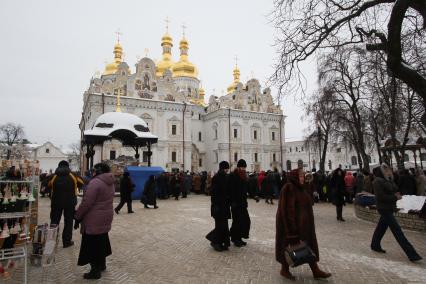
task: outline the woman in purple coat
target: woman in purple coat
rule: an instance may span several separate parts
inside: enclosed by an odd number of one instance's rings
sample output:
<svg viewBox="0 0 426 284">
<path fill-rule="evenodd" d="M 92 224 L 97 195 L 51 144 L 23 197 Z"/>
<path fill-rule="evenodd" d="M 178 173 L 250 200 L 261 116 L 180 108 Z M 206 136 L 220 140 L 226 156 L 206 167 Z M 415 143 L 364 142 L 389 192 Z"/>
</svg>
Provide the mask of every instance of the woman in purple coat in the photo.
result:
<svg viewBox="0 0 426 284">
<path fill-rule="evenodd" d="M 113 201 L 115 189 L 114 186 L 114 178 L 110 171 L 109 166 L 102 163 L 94 165 L 95 174 L 94 178 L 90 181 L 84 194 L 83 199 L 75 214 L 76 222 L 81 222 L 81 230 L 82 238 L 78 263 L 79 267 L 88 264 L 92 265 L 89 273 L 84 274 L 84 279 L 97 279 L 101 278 L 101 272 L 106 269 L 106 257 L 112 254 L 108 233 L 111 229 L 111 225 L 113 218 Z"/>
</svg>

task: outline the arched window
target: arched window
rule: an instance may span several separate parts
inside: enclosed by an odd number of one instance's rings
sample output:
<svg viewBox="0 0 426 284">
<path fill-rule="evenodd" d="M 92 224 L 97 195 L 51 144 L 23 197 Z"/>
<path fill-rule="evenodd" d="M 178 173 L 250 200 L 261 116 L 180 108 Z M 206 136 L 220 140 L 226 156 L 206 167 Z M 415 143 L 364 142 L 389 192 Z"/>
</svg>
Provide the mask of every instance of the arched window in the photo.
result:
<svg viewBox="0 0 426 284">
<path fill-rule="evenodd" d="M 287 171 L 291 171 L 292 167 L 290 159 L 289 161 L 288 159 L 286 163 L 287 169 Z"/>
<path fill-rule="evenodd" d="M 408 162 L 409 160 L 409 155 L 408 154 L 404 154 L 404 162 Z"/>
<path fill-rule="evenodd" d="M 236 151 L 234 154 L 234 162 L 238 162 L 238 154 Z"/>
<path fill-rule="evenodd" d="M 357 159 L 357 157 L 356 156 L 352 156 L 351 159 L 351 164 L 353 165 L 357 165 L 358 164 Z"/>
<path fill-rule="evenodd" d="M 135 90 L 141 90 L 142 88 L 142 81 L 138 79 L 137 81 L 136 79 L 135 86 Z"/>
<path fill-rule="evenodd" d="M 329 159 L 328 164 L 329 170 L 332 170 L 332 161 L 330 160 Z"/>
<path fill-rule="evenodd" d="M 304 166 L 303 161 L 304 160 L 300 159 L 298 161 L 298 168 L 302 169 Z"/>
<path fill-rule="evenodd" d="M 420 157 L 421 161 L 426 161 L 426 153 L 421 153 Z"/>
</svg>

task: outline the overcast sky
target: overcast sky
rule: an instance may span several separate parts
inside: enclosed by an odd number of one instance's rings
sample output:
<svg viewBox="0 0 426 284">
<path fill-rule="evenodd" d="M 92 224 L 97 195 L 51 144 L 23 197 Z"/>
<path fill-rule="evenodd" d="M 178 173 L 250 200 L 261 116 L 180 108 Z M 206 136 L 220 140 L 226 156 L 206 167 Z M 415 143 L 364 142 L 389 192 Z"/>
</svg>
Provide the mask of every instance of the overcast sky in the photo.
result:
<svg viewBox="0 0 426 284">
<path fill-rule="evenodd" d="M 232 71 L 236 55 L 241 73 L 241 79 L 244 83 L 253 76 L 259 79 L 262 85 L 273 71 L 272 66 L 275 58 L 274 41 L 274 30 L 267 17 L 272 9 L 272 0 L 256 1 L 198 1 L 135 1 L 86 1 L 80 0 L 67 1 L 51 0 L 35 1 L 1 0 L 0 5 L 0 50 L 2 67 L 0 71 L 0 92 L 1 100 L 0 123 L 13 122 L 23 125 L 28 139 L 33 142 L 42 143 L 49 140 L 59 145 L 66 146 L 80 138 L 78 126 L 81 117 L 83 92 L 87 89 L 91 77 L 98 71 L 103 72 L 106 61 L 112 62 L 117 29 L 122 32 L 121 41 L 125 55 L 125 60 L 134 72 L 137 58 L 145 55 L 144 49 L 149 49 L 149 57 L 158 60 L 161 56 L 160 40 L 165 31 L 165 20 L 168 16 L 170 20 L 169 32 L 174 40 L 173 55 L 175 61 L 179 58 L 178 43 L 182 36 L 182 24 L 187 25 L 186 36 L 189 42 L 189 59 L 199 68 L 199 75 L 208 97 L 214 91 L 219 97 L 232 81 Z M 301 139 L 306 125 L 301 119 L 302 109 L 297 106 L 297 102 L 290 96 L 282 102 L 286 120 L 286 135 L 289 140 Z M 315 63 L 304 68 L 308 81 L 308 90 L 315 88 Z"/>
</svg>

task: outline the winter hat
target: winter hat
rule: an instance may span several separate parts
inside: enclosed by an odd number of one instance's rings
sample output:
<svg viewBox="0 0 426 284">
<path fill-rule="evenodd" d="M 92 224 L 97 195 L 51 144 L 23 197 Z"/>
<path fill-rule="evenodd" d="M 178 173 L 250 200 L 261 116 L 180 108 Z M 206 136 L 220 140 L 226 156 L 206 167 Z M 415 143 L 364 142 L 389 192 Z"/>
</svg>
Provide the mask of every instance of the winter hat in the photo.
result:
<svg viewBox="0 0 426 284">
<path fill-rule="evenodd" d="M 245 168 L 247 167 L 247 164 L 245 160 L 244 159 L 240 159 L 237 164 L 237 167 L 240 168 L 240 167 Z"/>
<path fill-rule="evenodd" d="M 65 160 L 63 160 L 58 163 L 58 167 L 69 167 L 69 163 Z"/>
<path fill-rule="evenodd" d="M 219 163 L 219 170 L 223 170 L 228 169 L 230 168 L 229 163 L 227 161 L 223 161 Z"/>
<path fill-rule="evenodd" d="M 99 163 L 95 165 L 94 168 L 96 175 L 107 173 L 111 172 L 110 171 L 110 167 L 107 164 L 103 163 Z"/>
</svg>

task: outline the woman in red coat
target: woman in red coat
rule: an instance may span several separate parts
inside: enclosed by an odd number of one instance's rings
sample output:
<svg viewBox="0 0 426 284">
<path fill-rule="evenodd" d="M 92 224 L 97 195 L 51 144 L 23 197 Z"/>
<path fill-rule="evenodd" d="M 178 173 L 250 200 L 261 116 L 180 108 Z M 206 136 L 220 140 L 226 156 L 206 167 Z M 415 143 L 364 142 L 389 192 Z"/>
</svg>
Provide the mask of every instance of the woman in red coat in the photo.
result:
<svg viewBox="0 0 426 284">
<path fill-rule="evenodd" d="M 291 280 L 295 280 L 295 277 L 290 273 L 288 264 L 285 259 L 285 249 L 290 245 L 294 245 L 303 241 L 310 246 L 316 256 L 316 262 L 310 263 L 310 267 L 313 273 L 314 278 L 328 278 L 332 274 L 321 271 L 318 266 L 319 256 L 318 245 L 316 237 L 313 210 L 312 206 L 313 202 L 311 195 L 306 190 L 304 186 L 304 174 L 303 170 L 292 170 L 288 176 L 288 181 L 283 187 L 281 191 L 276 218 L 276 260 L 282 264 L 282 268 L 280 274 L 284 277 Z"/>
</svg>

